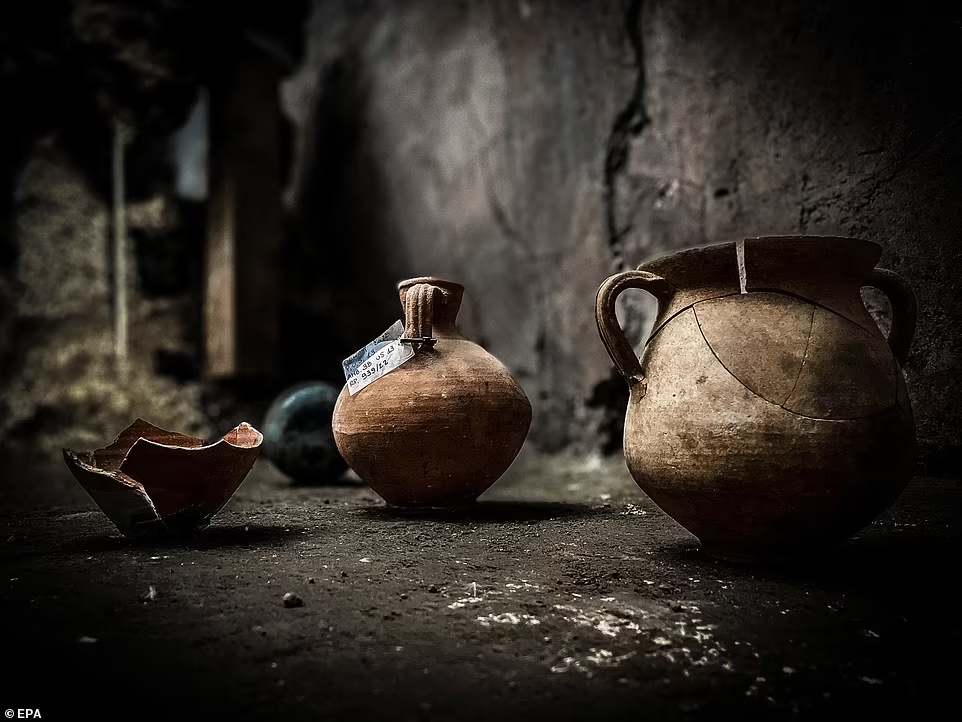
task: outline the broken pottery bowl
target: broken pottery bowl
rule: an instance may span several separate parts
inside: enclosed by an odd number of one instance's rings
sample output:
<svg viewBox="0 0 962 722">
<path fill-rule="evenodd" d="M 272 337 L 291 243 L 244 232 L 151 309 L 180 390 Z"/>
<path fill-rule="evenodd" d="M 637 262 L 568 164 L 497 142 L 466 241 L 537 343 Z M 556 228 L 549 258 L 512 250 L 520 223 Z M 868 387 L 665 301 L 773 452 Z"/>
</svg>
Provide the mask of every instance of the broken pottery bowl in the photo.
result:
<svg viewBox="0 0 962 722">
<path fill-rule="evenodd" d="M 76 479 L 123 534 L 130 537 L 188 533 L 206 527 L 214 515 L 222 509 L 248 474 L 258 455 L 263 439 L 262 434 L 247 423 L 242 423 L 214 443 L 205 445 L 203 440 L 159 428 L 138 418 L 108 446 L 91 452 L 63 451 L 65 462 Z"/>
</svg>

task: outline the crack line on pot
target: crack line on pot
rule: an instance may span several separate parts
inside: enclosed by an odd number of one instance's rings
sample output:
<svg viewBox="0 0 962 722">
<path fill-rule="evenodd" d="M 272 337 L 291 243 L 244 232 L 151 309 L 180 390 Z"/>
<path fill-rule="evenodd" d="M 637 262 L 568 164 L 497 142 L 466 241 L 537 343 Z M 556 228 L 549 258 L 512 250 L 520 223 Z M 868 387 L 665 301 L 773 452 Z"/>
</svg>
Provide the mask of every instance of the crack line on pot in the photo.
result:
<svg viewBox="0 0 962 722">
<path fill-rule="evenodd" d="M 813 304 L 811 306 L 811 315 L 809 328 L 802 360 L 800 364 L 796 378 L 790 391 L 780 406 L 788 410 L 786 406 L 791 399 L 801 378 L 808 357 L 814 329 L 814 319 L 817 306 Z"/>
<path fill-rule="evenodd" d="M 875 412 L 858 416 L 843 418 L 832 418 L 818 417 L 802 414 L 768 400 L 750 388 L 729 369 L 717 354 L 705 335 L 698 317 L 696 306 L 692 306 L 691 310 L 696 322 L 699 331 L 707 347 L 721 367 L 737 382 L 750 393 L 770 405 L 798 417 L 817 421 L 833 423 L 859 421 L 880 414 L 885 413 L 898 406 L 897 402 L 885 408 Z"/>
</svg>

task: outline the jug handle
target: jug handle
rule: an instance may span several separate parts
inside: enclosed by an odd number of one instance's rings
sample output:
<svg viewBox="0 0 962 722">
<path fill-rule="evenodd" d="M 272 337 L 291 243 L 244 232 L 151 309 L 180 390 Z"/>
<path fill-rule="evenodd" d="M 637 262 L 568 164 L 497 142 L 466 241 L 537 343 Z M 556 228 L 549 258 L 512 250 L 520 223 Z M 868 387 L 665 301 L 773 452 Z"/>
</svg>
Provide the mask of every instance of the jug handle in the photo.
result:
<svg viewBox="0 0 962 722">
<path fill-rule="evenodd" d="M 638 270 L 633 270 L 614 275 L 605 280 L 600 287 L 596 299 L 596 321 L 601 339 L 615 367 L 631 386 L 645 381 L 640 362 L 618 322 L 616 315 L 616 302 L 619 295 L 627 289 L 639 289 L 647 291 L 661 301 L 668 290 L 668 284 L 666 280 L 652 273 Z"/>
<path fill-rule="evenodd" d="M 866 285 L 879 289 L 888 299 L 893 309 L 893 321 L 887 341 L 894 356 L 900 366 L 904 366 L 915 333 L 917 321 L 917 302 L 914 292 L 905 280 L 895 272 L 886 269 L 876 268 Z"/>
<path fill-rule="evenodd" d="M 425 346 L 433 347 L 437 341 L 432 337 L 433 327 L 433 309 L 436 295 L 443 293 L 442 289 L 428 283 L 418 283 L 407 289 L 404 296 L 405 306 L 405 332 L 400 341 L 413 346 L 416 351 Z"/>
</svg>

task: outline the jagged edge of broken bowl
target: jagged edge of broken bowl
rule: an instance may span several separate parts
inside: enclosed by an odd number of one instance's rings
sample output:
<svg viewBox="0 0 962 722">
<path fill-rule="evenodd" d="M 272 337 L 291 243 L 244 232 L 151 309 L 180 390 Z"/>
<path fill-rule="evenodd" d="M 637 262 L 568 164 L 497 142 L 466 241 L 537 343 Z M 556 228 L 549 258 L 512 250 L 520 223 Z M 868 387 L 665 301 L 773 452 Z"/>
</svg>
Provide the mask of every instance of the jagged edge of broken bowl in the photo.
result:
<svg viewBox="0 0 962 722">
<path fill-rule="evenodd" d="M 249 473 L 260 451 L 264 436 L 248 423 L 243 422 L 212 444 L 205 445 L 203 440 L 163 429 L 139 418 L 118 435 L 111 444 L 91 452 L 78 452 L 63 448 L 64 460 L 74 476 L 100 508 L 125 536 L 134 537 L 168 533 L 187 533 L 204 528 L 226 504 Z"/>
</svg>

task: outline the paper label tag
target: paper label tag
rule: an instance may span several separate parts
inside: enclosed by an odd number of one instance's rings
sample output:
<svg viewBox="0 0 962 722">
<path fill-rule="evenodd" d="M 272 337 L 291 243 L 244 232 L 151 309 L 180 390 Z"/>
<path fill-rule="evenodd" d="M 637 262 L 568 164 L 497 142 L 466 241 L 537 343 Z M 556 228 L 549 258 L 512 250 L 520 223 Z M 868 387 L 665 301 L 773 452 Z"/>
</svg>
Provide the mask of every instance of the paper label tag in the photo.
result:
<svg viewBox="0 0 962 722">
<path fill-rule="evenodd" d="M 400 343 L 399 339 L 403 336 L 404 326 L 400 319 L 376 339 L 346 359 L 342 363 L 350 395 L 354 395 L 364 388 L 397 368 L 416 354 L 412 346 Z"/>
</svg>

